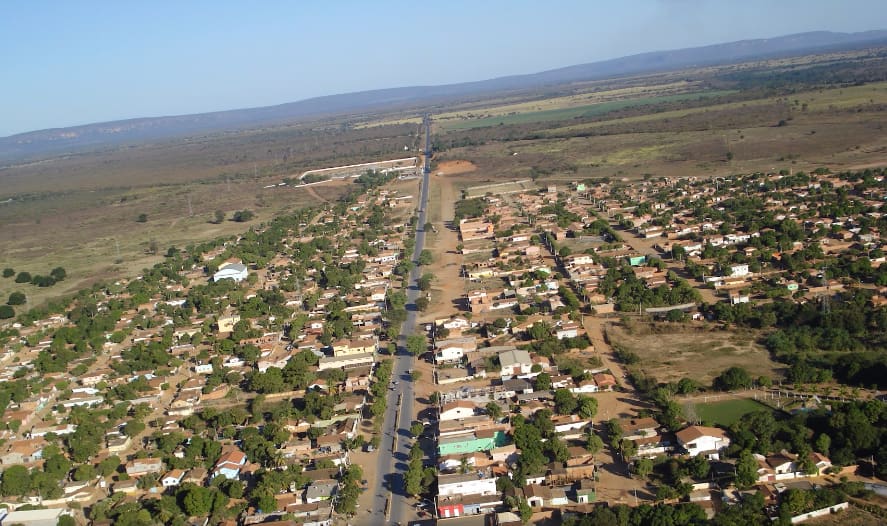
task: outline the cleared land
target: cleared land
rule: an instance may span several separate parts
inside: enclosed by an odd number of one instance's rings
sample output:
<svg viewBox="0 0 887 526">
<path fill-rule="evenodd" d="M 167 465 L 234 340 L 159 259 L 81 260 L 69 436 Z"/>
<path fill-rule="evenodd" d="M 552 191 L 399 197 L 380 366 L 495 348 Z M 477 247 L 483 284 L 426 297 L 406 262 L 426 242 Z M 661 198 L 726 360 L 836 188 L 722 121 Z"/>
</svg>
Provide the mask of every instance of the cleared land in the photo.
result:
<svg viewBox="0 0 887 526">
<path fill-rule="evenodd" d="M 695 411 L 698 417 L 701 421 L 724 427 L 730 426 L 745 414 L 763 410 L 770 410 L 770 408 L 754 400 L 748 399 L 734 399 L 717 402 L 709 403 L 695 403 Z"/>
<path fill-rule="evenodd" d="M 714 330 L 693 324 L 669 326 L 657 325 L 652 328 L 643 322 L 634 322 L 634 327 L 630 330 L 620 326 L 611 326 L 607 334 L 610 342 L 636 354 L 641 358 L 639 366 L 646 374 L 666 382 L 688 377 L 708 386 L 716 376 L 731 366 L 743 367 L 754 376 L 776 377 L 775 371 L 780 366 L 772 361 L 767 351 L 755 342 L 755 334 L 748 331 L 732 330 L 728 331 Z"/>
</svg>

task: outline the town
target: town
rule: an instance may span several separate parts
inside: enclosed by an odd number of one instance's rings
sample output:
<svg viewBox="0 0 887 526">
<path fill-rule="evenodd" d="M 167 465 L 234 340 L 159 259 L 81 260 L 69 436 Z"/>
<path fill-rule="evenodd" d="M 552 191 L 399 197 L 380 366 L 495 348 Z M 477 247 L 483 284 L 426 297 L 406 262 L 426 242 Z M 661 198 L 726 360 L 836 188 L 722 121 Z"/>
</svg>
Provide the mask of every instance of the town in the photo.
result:
<svg viewBox="0 0 887 526">
<path fill-rule="evenodd" d="M 882 347 L 887 333 L 887 267 L 883 250 L 887 185 L 883 169 L 833 174 L 826 167 L 810 173 L 784 171 L 711 179 L 587 180 L 558 185 L 527 182 L 466 189 L 451 218 L 421 223 L 424 207 L 420 180 L 372 170 L 354 179 L 355 191 L 338 203 L 304 209 L 251 228 L 238 237 L 168 249 L 164 262 L 130 279 L 98 284 L 69 300 L 15 313 L 2 327 L 0 490 L 7 508 L 2 523 L 115 524 L 384 524 L 406 498 L 409 524 L 473 525 L 562 524 L 760 524 L 775 520 L 794 522 L 867 504 L 866 480 L 887 474 L 883 396 L 887 360 L 865 350 Z M 757 330 L 779 372 L 761 375 L 735 364 L 710 374 L 657 379 L 643 366 L 649 357 L 620 340 L 625 334 L 671 328 Z M 401 467 L 396 473 L 377 473 L 376 458 L 393 455 Z M 407 375 L 392 373 L 396 357 L 412 360 Z M 419 317 L 418 331 L 400 334 L 411 312 Z M 401 415 L 401 391 L 407 383 L 413 404 Z M 410 274 L 416 272 L 419 297 L 408 302 Z M 419 231 L 431 244 L 412 259 Z"/>
</svg>

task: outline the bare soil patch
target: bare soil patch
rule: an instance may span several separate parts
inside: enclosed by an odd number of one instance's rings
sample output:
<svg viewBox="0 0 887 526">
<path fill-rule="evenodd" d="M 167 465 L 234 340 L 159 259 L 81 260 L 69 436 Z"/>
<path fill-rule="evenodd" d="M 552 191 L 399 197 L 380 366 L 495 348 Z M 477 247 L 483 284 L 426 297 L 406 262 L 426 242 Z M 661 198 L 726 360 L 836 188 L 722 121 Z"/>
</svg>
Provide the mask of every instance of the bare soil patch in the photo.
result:
<svg viewBox="0 0 887 526">
<path fill-rule="evenodd" d="M 478 168 L 471 161 L 463 160 L 452 160 L 440 162 L 435 173 L 443 176 L 460 174 L 474 171 Z"/>
</svg>

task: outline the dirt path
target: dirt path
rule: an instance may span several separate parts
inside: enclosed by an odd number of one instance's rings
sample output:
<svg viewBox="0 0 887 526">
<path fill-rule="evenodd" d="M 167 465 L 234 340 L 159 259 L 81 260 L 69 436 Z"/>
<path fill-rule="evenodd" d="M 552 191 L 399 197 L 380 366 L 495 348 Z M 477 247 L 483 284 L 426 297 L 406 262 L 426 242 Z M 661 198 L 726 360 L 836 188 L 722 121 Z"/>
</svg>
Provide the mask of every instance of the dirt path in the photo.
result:
<svg viewBox="0 0 887 526">
<path fill-rule="evenodd" d="M 319 201 L 323 203 L 328 203 L 329 201 L 318 194 L 315 189 L 311 186 L 304 186 L 305 190 L 313 197 Z"/>
<path fill-rule="evenodd" d="M 456 252 L 456 248 L 459 243 L 458 234 L 453 223 L 455 212 L 455 203 L 458 198 L 458 193 L 452 182 L 444 177 L 432 176 L 428 208 L 429 220 L 435 229 L 426 238 L 427 247 L 434 253 L 434 262 L 426 270 L 436 276 L 432 288 L 431 306 L 421 317 L 421 321 L 429 321 L 450 315 L 457 311 L 457 300 L 463 296 L 464 286 L 461 276 L 462 255 Z"/>
</svg>

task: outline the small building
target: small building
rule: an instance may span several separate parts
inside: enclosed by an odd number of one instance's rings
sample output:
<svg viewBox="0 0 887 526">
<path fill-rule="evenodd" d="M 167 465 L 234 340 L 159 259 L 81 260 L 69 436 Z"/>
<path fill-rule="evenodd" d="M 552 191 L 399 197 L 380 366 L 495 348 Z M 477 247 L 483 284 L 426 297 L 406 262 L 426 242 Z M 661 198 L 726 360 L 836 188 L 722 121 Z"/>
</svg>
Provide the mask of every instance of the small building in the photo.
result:
<svg viewBox="0 0 887 526">
<path fill-rule="evenodd" d="M 241 263 L 224 263 L 213 276 L 213 281 L 218 282 L 224 279 L 230 279 L 238 283 L 246 279 L 248 275 L 247 267 Z"/>
</svg>

